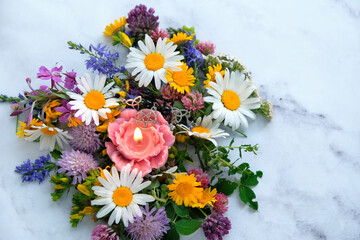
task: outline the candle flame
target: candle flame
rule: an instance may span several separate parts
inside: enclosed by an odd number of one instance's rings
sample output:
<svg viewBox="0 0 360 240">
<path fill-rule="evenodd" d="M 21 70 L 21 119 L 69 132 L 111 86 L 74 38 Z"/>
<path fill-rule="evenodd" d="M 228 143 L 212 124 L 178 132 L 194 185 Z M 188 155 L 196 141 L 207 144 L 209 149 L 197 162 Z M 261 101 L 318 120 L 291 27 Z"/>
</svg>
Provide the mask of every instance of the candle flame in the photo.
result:
<svg viewBox="0 0 360 240">
<path fill-rule="evenodd" d="M 134 132 L 134 140 L 139 143 L 140 141 L 141 143 L 142 137 L 143 139 L 142 133 L 139 127 L 136 127 L 136 128 Z"/>
</svg>

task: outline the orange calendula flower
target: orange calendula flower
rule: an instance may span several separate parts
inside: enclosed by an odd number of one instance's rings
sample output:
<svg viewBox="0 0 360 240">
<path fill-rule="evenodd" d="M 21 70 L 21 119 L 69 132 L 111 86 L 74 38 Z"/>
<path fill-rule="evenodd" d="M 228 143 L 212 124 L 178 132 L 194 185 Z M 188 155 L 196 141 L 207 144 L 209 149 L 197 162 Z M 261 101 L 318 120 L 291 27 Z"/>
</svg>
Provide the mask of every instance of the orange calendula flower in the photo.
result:
<svg viewBox="0 0 360 240">
<path fill-rule="evenodd" d="M 210 82 L 215 82 L 215 73 L 217 72 L 221 74 L 221 76 L 224 76 L 225 72 L 225 70 L 222 70 L 222 66 L 219 64 L 216 65 L 207 67 L 209 72 L 206 74 L 207 80 L 204 81 L 204 87 L 210 87 Z"/>
<path fill-rule="evenodd" d="M 172 42 L 175 44 L 179 44 L 189 41 L 193 40 L 193 38 L 195 34 L 196 33 L 194 33 L 189 36 L 185 33 L 184 32 L 181 32 L 174 34 L 171 38 L 167 40 L 167 43 L 171 41 Z"/>
<path fill-rule="evenodd" d="M 211 187 L 204 189 L 204 192 L 203 190 L 201 198 L 198 199 L 198 203 L 194 205 L 196 206 L 195 207 L 203 208 L 208 204 L 212 206 L 213 206 L 213 203 L 217 201 L 216 200 L 215 196 L 217 192 L 216 188 L 215 187 L 212 191 L 211 188 Z"/>
<path fill-rule="evenodd" d="M 166 69 L 167 75 L 165 76 L 171 87 L 173 87 L 176 91 L 182 93 L 183 95 L 186 91 L 188 93 L 192 92 L 190 87 L 194 86 L 195 78 L 193 74 L 193 68 L 189 67 L 184 63 L 182 63 L 181 67 L 180 65 L 181 71 L 173 71 L 169 69 Z"/>
<path fill-rule="evenodd" d="M 107 117 L 107 119 L 100 117 L 100 119 L 103 123 L 99 126 L 96 129 L 96 131 L 104 133 L 106 132 L 109 124 L 110 123 L 114 121 L 119 114 L 120 116 L 120 114 L 124 108 L 125 107 L 120 108 L 112 109 L 110 113 L 106 113 Z"/>
<path fill-rule="evenodd" d="M 46 117 L 45 120 L 47 123 L 51 123 L 51 121 L 53 121 L 57 119 L 62 113 L 55 110 L 56 107 L 62 106 L 61 102 L 59 100 L 55 100 L 48 103 L 44 106 L 44 112 Z"/>
<path fill-rule="evenodd" d="M 198 183 L 194 174 L 188 175 L 184 173 L 179 174 L 175 172 L 175 178 L 177 179 L 174 179 L 173 184 L 167 185 L 167 186 L 171 192 L 167 195 L 178 205 L 182 205 L 183 203 L 186 207 L 190 206 L 191 207 L 195 207 L 198 203 L 198 199 L 201 199 L 203 191 L 203 188 L 199 187 L 201 184 L 199 181 Z"/>
</svg>

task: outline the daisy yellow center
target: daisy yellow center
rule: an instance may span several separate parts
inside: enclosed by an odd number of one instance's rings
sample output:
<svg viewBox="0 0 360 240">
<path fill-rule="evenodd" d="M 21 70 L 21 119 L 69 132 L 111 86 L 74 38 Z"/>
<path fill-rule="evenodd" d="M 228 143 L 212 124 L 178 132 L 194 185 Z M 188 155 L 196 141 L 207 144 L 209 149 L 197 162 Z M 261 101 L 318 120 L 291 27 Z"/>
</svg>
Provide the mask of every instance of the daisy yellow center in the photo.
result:
<svg viewBox="0 0 360 240">
<path fill-rule="evenodd" d="M 190 131 L 194 132 L 203 133 L 211 133 L 209 132 L 211 131 L 206 128 L 200 126 L 196 126 Z"/>
<path fill-rule="evenodd" d="M 84 102 L 87 108 L 88 107 L 90 109 L 97 110 L 101 108 L 105 105 L 106 99 L 105 101 L 105 96 L 99 91 L 94 90 L 87 93 L 87 94 L 84 99 Z"/>
<path fill-rule="evenodd" d="M 164 58 L 161 54 L 157 53 L 151 53 L 147 55 L 144 60 L 145 65 L 148 70 L 156 71 L 160 69 L 164 66 Z"/>
<path fill-rule="evenodd" d="M 178 193 L 179 194 L 184 197 L 185 196 L 189 194 L 192 194 L 193 190 L 193 185 L 191 183 L 187 182 L 182 182 L 184 183 L 180 183 L 176 190 Z"/>
<path fill-rule="evenodd" d="M 45 127 L 47 128 L 42 128 L 41 131 L 42 133 L 49 136 L 53 136 L 57 134 L 57 130 L 56 129 L 50 130 L 49 127 Z"/>
<path fill-rule="evenodd" d="M 185 71 L 176 71 L 172 73 L 173 80 L 178 86 L 183 87 L 187 86 L 189 85 L 188 80 L 188 76 Z"/>
<path fill-rule="evenodd" d="M 238 94 L 231 90 L 227 90 L 225 91 L 224 91 L 221 97 L 221 100 L 225 107 L 226 108 L 233 111 L 239 108 L 240 104 L 240 99 L 238 95 Z"/>
<path fill-rule="evenodd" d="M 112 197 L 115 204 L 121 207 L 125 207 L 129 205 L 132 201 L 133 197 L 133 195 L 130 189 L 126 187 L 118 187 L 113 193 L 113 197 Z"/>
</svg>

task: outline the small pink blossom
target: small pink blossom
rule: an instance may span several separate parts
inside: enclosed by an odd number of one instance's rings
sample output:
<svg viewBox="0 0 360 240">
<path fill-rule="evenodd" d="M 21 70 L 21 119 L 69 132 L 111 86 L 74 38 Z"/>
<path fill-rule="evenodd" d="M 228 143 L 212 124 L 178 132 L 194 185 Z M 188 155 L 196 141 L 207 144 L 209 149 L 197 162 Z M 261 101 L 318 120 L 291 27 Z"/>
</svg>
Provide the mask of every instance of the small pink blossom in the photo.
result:
<svg viewBox="0 0 360 240">
<path fill-rule="evenodd" d="M 205 171 L 204 173 L 202 169 L 192 169 L 187 171 L 188 175 L 193 174 L 196 178 L 198 182 L 201 182 L 201 187 L 203 188 L 207 188 L 210 182 L 210 180 L 206 172 Z"/>
<path fill-rule="evenodd" d="M 63 68 L 61 65 L 59 68 L 57 67 L 52 68 L 51 71 L 46 68 L 47 67 L 41 66 L 39 69 L 39 73 L 37 73 L 37 77 L 43 80 L 46 80 L 50 79 L 55 82 L 62 82 L 61 76 L 61 72 Z"/>
<path fill-rule="evenodd" d="M 153 168 L 159 168 L 163 166 L 167 160 L 168 156 L 168 149 L 174 144 L 175 138 L 171 131 L 168 122 L 163 117 L 160 112 L 156 112 L 157 121 L 154 126 L 142 131 L 142 140 L 140 144 L 134 140 L 134 133 L 137 126 L 135 122 L 135 118 L 137 111 L 133 109 L 126 109 L 121 112 L 120 117 L 113 122 L 109 124 L 108 131 L 111 142 L 106 142 L 107 153 L 110 158 L 115 164 L 116 167 L 119 171 L 128 164 L 132 165 L 132 169 L 137 169 L 142 171 L 143 176 L 151 172 Z"/>
<path fill-rule="evenodd" d="M 162 87 L 161 92 L 163 99 L 171 101 L 179 100 L 184 95 L 179 92 L 178 92 L 168 84 L 167 84 Z"/>
<path fill-rule="evenodd" d="M 151 32 L 151 36 L 152 40 L 156 43 L 159 38 L 164 39 L 164 38 L 168 38 L 169 36 L 169 35 L 166 31 L 166 30 L 161 29 L 157 28 L 156 30 Z"/>
<path fill-rule="evenodd" d="M 200 110 L 204 107 L 204 100 L 202 94 L 198 92 L 190 92 L 192 93 L 187 94 L 181 98 L 181 102 L 184 104 L 185 108 L 193 112 L 194 113 Z"/>
<path fill-rule="evenodd" d="M 213 203 L 213 211 L 217 212 L 218 213 L 225 213 L 228 209 L 227 204 L 228 206 L 228 198 L 222 193 L 218 193 L 215 195 L 216 201 L 217 202 Z"/>
<path fill-rule="evenodd" d="M 215 44 L 210 41 L 203 41 L 199 42 L 196 46 L 196 49 L 200 51 L 201 53 L 205 55 L 212 54 L 215 52 Z"/>
</svg>

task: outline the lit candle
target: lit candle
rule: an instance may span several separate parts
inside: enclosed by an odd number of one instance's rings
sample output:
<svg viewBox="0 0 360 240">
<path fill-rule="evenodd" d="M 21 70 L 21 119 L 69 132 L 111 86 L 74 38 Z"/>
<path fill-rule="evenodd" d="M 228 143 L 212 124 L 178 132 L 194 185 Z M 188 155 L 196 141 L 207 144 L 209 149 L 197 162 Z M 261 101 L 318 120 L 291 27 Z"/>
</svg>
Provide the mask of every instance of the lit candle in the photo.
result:
<svg viewBox="0 0 360 240">
<path fill-rule="evenodd" d="M 142 139 L 143 138 L 142 133 L 139 127 L 136 127 L 135 131 L 134 132 L 134 139 L 137 143 L 141 143 Z"/>
</svg>

